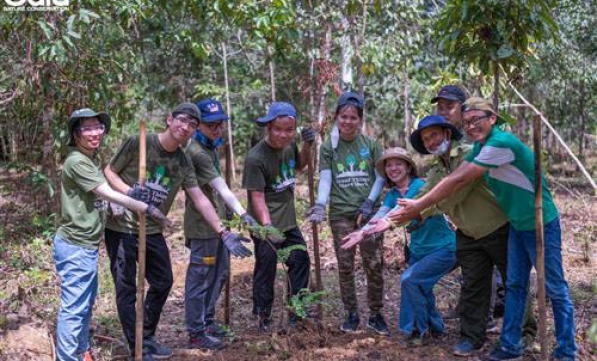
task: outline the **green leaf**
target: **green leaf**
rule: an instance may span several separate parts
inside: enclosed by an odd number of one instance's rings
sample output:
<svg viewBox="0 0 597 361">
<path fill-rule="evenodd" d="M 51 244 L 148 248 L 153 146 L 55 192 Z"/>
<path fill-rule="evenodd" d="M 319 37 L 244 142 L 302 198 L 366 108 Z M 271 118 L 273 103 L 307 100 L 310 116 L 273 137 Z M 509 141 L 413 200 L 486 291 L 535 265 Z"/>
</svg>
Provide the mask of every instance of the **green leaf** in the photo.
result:
<svg viewBox="0 0 597 361">
<path fill-rule="evenodd" d="M 38 23 L 43 32 L 45 37 L 49 40 L 50 40 L 53 38 L 54 32 L 48 23 L 44 21 L 38 21 Z"/>
</svg>

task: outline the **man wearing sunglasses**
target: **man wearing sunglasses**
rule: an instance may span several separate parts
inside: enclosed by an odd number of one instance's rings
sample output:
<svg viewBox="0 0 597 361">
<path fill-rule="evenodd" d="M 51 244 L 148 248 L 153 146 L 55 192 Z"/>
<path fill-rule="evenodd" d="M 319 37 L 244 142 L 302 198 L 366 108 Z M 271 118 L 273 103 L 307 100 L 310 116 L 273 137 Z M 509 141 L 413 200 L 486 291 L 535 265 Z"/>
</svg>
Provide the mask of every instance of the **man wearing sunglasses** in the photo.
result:
<svg viewBox="0 0 597 361">
<path fill-rule="evenodd" d="M 241 237 L 226 230 L 209 200 L 200 189 L 191 161 L 181 148 L 195 132 L 201 119 L 197 106 L 192 103 L 181 103 L 166 120 L 167 128 L 161 133 L 148 135 L 146 140 L 147 164 L 146 183 L 144 187 L 139 187 L 138 178 L 139 136 L 134 136 L 126 139 L 103 172 L 111 186 L 122 193 L 157 207 L 166 215 L 169 211 L 179 189 L 184 188 L 194 207 L 201 212 L 206 222 L 224 242 L 240 244 Z M 138 221 L 135 212 L 125 211 L 120 215 L 114 215 L 107 220 L 105 232 L 105 240 L 115 287 L 118 314 L 132 355 L 135 348 L 135 317 L 137 245 L 138 235 Z M 146 228 L 146 255 L 147 269 L 146 278 L 150 286 L 146 296 L 144 320 L 143 361 L 171 357 L 172 350 L 157 343 L 154 337 L 161 313 L 172 286 L 173 278 L 168 246 L 163 235 L 163 227 L 149 218 Z"/>
<path fill-rule="evenodd" d="M 494 195 L 500 207 L 510 222 L 507 256 L 506 306 L 499 346 L 494 349 L 486 360 L 494 361 L 507 360 L 522 360 L 522 326 L 531 268 L 536 265 L 534 190 L 535 177 L 533 152 L 514 135 L 501 130 L 496 125 L 503 122 L 489 100 L 481 98 L 470 98 L 463 105 L 463 128 L 475 143 L 472 151 L 466 156 L 465 160 L 453 173 L 442 180 L 428 193 L 419 199 L 399 202 L 402 208 L 389 217 L 395 222 L 403 222 L 424 209 L 440 202 L 482 177 Z M 558 346 L 554 351 L 554 360 L 575 360 L 576 345 L 575 340 L 574 311 L 569 289 L 563 271 L 561 249 L 561 232 L 558 212 L 543 176 L 542 177 L 543 220 L 545 239 L 545 273 L 547 294 L 552 303 L 555 325 L 555 334 Z"/>
<path fill-rule="evenodd" d="M 190 337 L 189 344 L 191 348 L 218 350 L 226 346 L 220 339 L 230 333 L 215 321 L 215 308 L 222 289 L 228 277 L 230 268 L 229 254 L 241 258 L 250 256 L 251 252 L 241 243 L 225 239 L 221 240 L 218 234 L 210 227 L 201 213 L 195 209 L 192 202 L 187 199 L 185 209 L 184 228 L 186 244 L 191 251 L 185 282 L 185 317 L 186 327 Z M 221 218 L 225 217 L 226 206 L 240 216 L 247 225 L 256 225 L 256 221 L 248 214 L 221 177 L 220 162 L 217 148 L 223 144 L 222 136 L 223 130 L 229 118 L 223 110 L 221 103 L 212 99 L 204 99 L 196 103 L 200 113 L 200 122 L 193 138 L 184 146 L 185 152 L 190 157 L 199 186 L 214 206 Z"/>
</svg>

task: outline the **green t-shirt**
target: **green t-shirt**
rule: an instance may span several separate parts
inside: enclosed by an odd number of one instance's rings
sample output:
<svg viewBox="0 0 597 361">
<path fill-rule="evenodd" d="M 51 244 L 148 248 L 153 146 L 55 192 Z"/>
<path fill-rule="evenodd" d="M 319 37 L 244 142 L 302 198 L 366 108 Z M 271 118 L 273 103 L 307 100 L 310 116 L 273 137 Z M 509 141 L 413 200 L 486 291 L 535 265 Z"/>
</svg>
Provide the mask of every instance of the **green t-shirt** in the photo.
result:
<svg viewBox="0 0 597 361">
<path fill-rule="evenodd" d="M 197 181 L 201 189 L 216 209 L 220 217 L 225 217 L 225 208 L 221 198 L 217 192 L 211 187 L 209 183 L 220 176 L 220 174 L 216 167 L 217 157 L 216 150 L 211 150 L 205 147 L 192 139 L 185 149 L 185 152 L 192 162 Z M 185 204 L 184 227 L 185 238 L 209 239 L 218 237 L 218 235 L 207 222 L 201 213 L 197 211 L 192 201 L 187 198 Z"/>
<path fill-rule="evenodd" d="M 534 156 L 532 151 L 514 135 L 501 130 L 494 126 L 485 143 L 475 142 L 473 149 L 466 159 L 467 161 L 489 169 L 484 175 L 486 181 L 496 198 L 500 206 L 510 221 L 511 225 L 518 231 L 527 231 L 535 229 L 535 205 L 534 184 L 535 180 L 534 167 Z M 543 205 L 543 220 L 544 224 L 551 222 L 559 215 L 548 188 L 545 178 L 542 174 L 543 191 L 542 195 Z"/>
<path fill-rule="evenodd" d="M 296 169 L 300 168 L 297 148 L 295 142 L 281 150 L 272 148 L 265 140 L 261 141 L 251 149 L 246 156 L 243 174 L 242 186 L 249 191 L 257 191 L 264 192 L 267 206 L 270 216 L 272 225 L 283 232 L 287 231 L 297 226 L 294 199 L 294 190 L 296 179 Z M 248 213 L 257 219 L 249 196 Z"/>
<path fill-rule="evenodd" d="M 478 239 L 487 236 L 506 224 L 508 220 L 500 208 L 493 194 L 483 178 L 479 178 L 455 192 L 437 204 L 437 209 L 442 213 L 446 213 L 462 233 L 471 238 Z M 444 164 L 442 156 L 435 156 L 427 175 L 427 183 L 422 187 L 418 196 L 421 196 L 429 191 L 458 167 L 471 149 L 470 145 L 454 141 L 450 151 L 449 164 Z M 435 206 L 422 212 L 423 217 L 435 214 Z"/>
<path fill-rule="evenodd" d="M 333 150 L 329 137 L 322 145 L 320 151 L 320 170 L 332 170 L 332 187 L 329 200 L 329 220 L 335 220 L 354 217 L 358 209 L 368 196 L 375 181 L 375 163 L 380 158 L 382 151 L 378 142 L 367 136 L 360 134 L 352 141 L 339 140 L 337 148 Z M 379 200 L 376 200 L 376 207 L 379 207 Z"/>
<path fill-rule="evenodd" d="M 56 232 L 60 237 L 73 244 L 89 249 L 94 249 L 98 247 L 101 234 L 104 226 L 107 207 L 107 202 L 95 195 L 92 190 L 107 182 L 99 168 L 99 162 L 82 153 L 76 147 L 69 147 L 69 153 L 62 168 L 61 181 L 61 225 Z"/>
<path fill-rule="evenodd" d="M 181 186 L 186 189 L 197 186 L 197 181 L 190 161 L 180 146 L 175 152 L 168 152 L 161 146 L 157 134 L 148 134 L 146 141 L 146 187 L 152 190 L 152 195 L 151 203 L 160 209 L 164 215 L 168 213 L 177 193 Z M 110 162 L 110 166 L 122 179 L 128 185 L 132 187 L 138 180 L 139 136 L 127 138 Z M 138 221 L 136 212 L 125 209 L 124 214 L 116 217 L 110 217 L 105 227 L 116 232 L 138 234 Z M 162 232 L 162 226 L 148 216 L 146 230 L 147 234 L 157 234 Z"/>
</svg>

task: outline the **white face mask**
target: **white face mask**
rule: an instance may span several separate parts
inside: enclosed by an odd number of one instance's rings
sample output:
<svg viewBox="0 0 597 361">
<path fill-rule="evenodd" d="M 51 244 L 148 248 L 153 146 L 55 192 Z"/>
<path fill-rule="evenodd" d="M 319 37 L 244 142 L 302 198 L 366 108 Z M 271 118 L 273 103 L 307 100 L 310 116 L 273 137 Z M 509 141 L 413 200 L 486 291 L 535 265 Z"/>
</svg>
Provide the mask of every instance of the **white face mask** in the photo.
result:
<svg viewBox="0 0 597 361">
<path fill-rule="evenodd" d="M 444 139 L 440 145 L 434 150 L 427 149 L 430 154 L 436 155 L 440 155 L 444 154 L 448 150 L 450 143 L 450 142 L 448 139 Z"/>
</svg>

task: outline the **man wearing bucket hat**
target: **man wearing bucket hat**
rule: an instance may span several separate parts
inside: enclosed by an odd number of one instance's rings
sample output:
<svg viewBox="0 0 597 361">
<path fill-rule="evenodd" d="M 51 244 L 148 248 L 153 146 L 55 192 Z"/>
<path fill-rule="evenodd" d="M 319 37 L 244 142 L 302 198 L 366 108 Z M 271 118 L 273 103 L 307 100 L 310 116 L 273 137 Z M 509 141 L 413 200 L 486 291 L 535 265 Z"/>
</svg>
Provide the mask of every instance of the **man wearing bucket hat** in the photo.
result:
<svg viewBox="0 0 597 361">
<path fill-rule="evenodd" d="M 186 244 L 191 250 L 185 281 L 185 320 L 190 339 L 190 347 L 204 349 L 217 350 L 226 347 L 220 338 L 228 335 L 227 331 L 215 322 L 216 306 L 221 291 L 228 277 L 230 267 L 229 254 L 239 258 L 250 257 L 251 253 L 241 242 L 228 240 L 222 241 L 217 233 L 208 224 L 201 213 L 196 210 L 192 202 L 187 198 L 185 207 L 184 228 Z M 223 143 L 222 138 L 223 129 L 229 118 L 224 111 L 220 102 L 212 99 L 204 99 L 196 103 L 200 113 L 200 121 L 193 140 L 189 140 L 184 147 L 185 152 L 189 157 L 193 166 L 197 181 L 203 192 L 210 200 L 221 218 L 225 217 L 225 204 L 242 218 L 245 223 L 253 226 L 256 222 L 247 213 L 221 177 L 220 164 L 217 147 Z"/>
<path fill-rule="evenodd" d="M 486 338 L 487 324 L 489 317 L 485 317 L 490 310 L 492 272 L 494 265 L 506 280 L 507 243 L 509 228 L 508 220 L 500 208 L 495 198 L 482 178 L 478 178 L 437 204 L 437 209 L 448 216 L 457 227 L 456 236 L 456 255 L 462 271 L 463 280 L 459 308 L 460 328 L 461 339 L 452 352 L 457 356 L 469 356 L 476 350 L 481 348 Z M 455 127 L 440 116 L 427 116 L 420 121 L 417 128 L 410 136 L 410 144 L 421 154 L 431 154 L 435 155 L 427 174 L 427 182 L 421 191 L 421 195 L 426 193 L 461 164 L 471 147 L 459 142 L 463 135 Z M 525 319 L 526 343 L 532 343 L 536 329 L 536 323 L 533 316 L 533 312 L 529 310 Z M 423 212 L 423 217 L 435 211 L 433 207 Z"/>
<path fill-rule="evenodd" d="M 481 98 L 469 98 L 463 106 L 463 126 L 469 138 L 475 141 L 473 149 L 466 157 L 462 164 L 451 174 L 438 183 L 432 190 L 420 199 L 399 202 L 404 207 L 390 216 L 392 220 L 401 222 L 424 209 L 445 199 L 471 182 L 483 177 L 510 223 L 507 256 L 507 273 L 505 314 L 499 346 L 494 349 L 487 359 L 492 361 L 521 359 L 521 346 L 522 322 L 528 291 L 530 269 L 536 264 L 534 192 L 534 161 L 533 152 L 515 136 L 500 129 L 495 125 L 503 121 L 489 100 Z M 573 306 L 562 266 L 561 245 L 561 233 L 558 212 L 543 176 L 543 216 L 545 240 L 545 269 L 547 293 L 552 303 L 555 323 L 555 334 L 558 346 L 554 351 L 554 359 L 559 360 L 574 360 L 576 351 Z"/>
<path fill-rule="evenodd" d="M 168 223 L 167 219 L 159 209 L 116 192 L 109 186 L 100 169 L 96 156 L 104 136 L 110 130 L 111 120 L 107 113 L 94 111 L 87 108 L 74 111 L 68 120 L 68 154 L 62 167 L 61 180 L 61 223 L 54 238 L 54 259 L 57 272 L 61 279 L 61 305 L 58 317 L 57 328 L 56 358 L 61 361 L 91 361 L 89 333 L 93 305 L 97 294 L 98 282 L 98 248 L 107 208 L 105 200 L 118 203 L 134 211 L 145 212 L 157 222 Z"/>
<path fill-rule="evenodd" d="M 356 249 L 341 249 L 341 243 L 343 238 L 357 229 L 370 218 L 379 206 L 379 199 L 385 179 L 375 172 L 375 163 L 381 155 L 381 147 L 377 141 L 361 133 L 364 105 L 364 100 L 361 95 L 353 92 L 344 92 L 338 100 L 335 113 L 336 121 L 331 132 L 330 137 L 323 142 L 320 152 L 320 176 L 316 204 L 306 213 L 310 222 L 319 223 L 325 220 L 325 208 L 329 198 L 329 221 L 333 236 L 334 248 L 338 264 L 339 281 L 342 300 L 345 310 L 345 319 L 339 328 L 344 332 L 355 332 L 360 322 L 355 282 L 355 263 Z M 372 235 L 359 245 L 359 249 L 367 281 L 369 316 L 367 327 L 380 335 L 389 335 L 389 330 L 382 314 L 383 302 L 383 235 Z"/>
<path fill-rule="evenodd" d="M 267 128 L 267 135 L 250 150 L 245 159 L 242 184 L 248 193 L 248 212 L 263 226 L 272 226 L 284 234 L 283 236 L 270 234 L 264 239 L 256 235 L 252 236 L 255 246 L 255 265 L 253 277 L 253 314 L 258 316 L 258 328 L 263 331 L 269 330 L 272 322 L 271 311 L 274 298 L 274 287 L 277 265 L 277 250 L 299 245 L 305 247 L 305 241 L 297 224 L 294 200 L 294 191 L 296 179 L 296 173 L 306 166 L 310 156 L 311 143 L 315 137 L 313 131 L 302 132 L 304 144 L 299 155 L 295 141 L 297 115 L 294 106 L 285 102 L 275 102 L 270 105 L 267 115 L 257 120 L 257 124 Z M 295 295 L 302 289 L 308 286 L 310 267 L 310 259 L 306 250 L 296 249 L 291 251 L 286 261 L 288 272 L 290 294 Z M 296 315 L 290 314 L 290 321 L 293 325 L 297 320 Z"/>
<path fill-rule="evenodd" d="M 399 330 L 407 336 L 408 343 L 415 347 L 428 343 L 431 334 L 443 334 L 444 328 L 443 320 L 436 308 L 433 287 L 443 276 L 452 270 L 456 262 L 454 250 L 455 235 L 442 214 L 436 214 L 423 221 L 414 220 L 406 227 L 410 234 L 410 243 L 405 253 L 405 258 L 409 266 L 401 275 L 401 297 L 399 323 Z M 389 211 L 395 207 L 398 199 L 416 197 L 425 182 L 418 176 L 417 167 L 410 154 L 402 148 L 391 148 L 385 150 L 376 163 L 376 168 L 379 174 L 385 177 L 387 183 L 392 187 L 385 197 L 382 206 L 371 221 L 362 229 L 352 233 L 344 238 L 342 248 L 349 249 L 361 242 L 366 235 L 387 230 L 391 223 L 385 217 Z"/>
<path fill-rule="evenodd" d="M 192 103 L 183 103 L 178 105 L 166 120 L 167 128 L 162 133 L 146 135 L 147 180 L 144 189 L 138 185 L 138 172 L 139 136 L 134 136 L 125 140 L 104 171 L 107 179 L 114 188 L 123 193 L 143 198 L 166 214 L 170 209 L 178 191 L 182 187 L 197 210 L 201 212 L 205 220 L 220 237 L 224 243 L 240 243 L 241 237 L 226 230 L 222 224 L 212 204 L 199 188 L 192 163 L 181 147 L 190 139 L 199 125 L 200 117 L 199 109 Z M 131 352 L 135 350 L 135 322 L 136 276 L 138 225 L 136 213 L 126 211 L 122 214 L 108 218 L 105 231 L 105 240 L 116 291 L 116 302 L 120 321 Z M 143 352 L 143 361 L 150 361 L 156 358 L 166 358 L 172 356 L 172 350 L 157 343 L 154 338 L 163 307 L 169 294 L 173 280 L 169 251 L 163 233 L 163 227 L 148 219 L 146 233 L 147 280 L 149 284 L 145 305 Z"/>
</svg>

